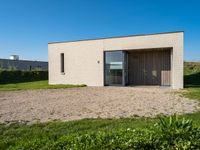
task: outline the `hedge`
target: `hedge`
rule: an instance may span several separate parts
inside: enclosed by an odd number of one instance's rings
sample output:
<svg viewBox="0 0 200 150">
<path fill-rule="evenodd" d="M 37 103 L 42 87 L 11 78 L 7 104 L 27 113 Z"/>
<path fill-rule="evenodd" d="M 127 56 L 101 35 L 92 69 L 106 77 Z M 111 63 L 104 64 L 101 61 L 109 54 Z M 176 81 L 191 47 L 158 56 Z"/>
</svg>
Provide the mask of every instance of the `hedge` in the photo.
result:
<svg viewBox="0 0 200 150">
<path fill-rule="evenodd" d="M 0 71 L 0 84 L 14 83 L 25 82 L 33 81 L 46 80 L 48 79 L 48 71 L 16 71 L 18 70 L 14 71 L 10 71 L 2 70 L 4 71 Z"/>
</svg>

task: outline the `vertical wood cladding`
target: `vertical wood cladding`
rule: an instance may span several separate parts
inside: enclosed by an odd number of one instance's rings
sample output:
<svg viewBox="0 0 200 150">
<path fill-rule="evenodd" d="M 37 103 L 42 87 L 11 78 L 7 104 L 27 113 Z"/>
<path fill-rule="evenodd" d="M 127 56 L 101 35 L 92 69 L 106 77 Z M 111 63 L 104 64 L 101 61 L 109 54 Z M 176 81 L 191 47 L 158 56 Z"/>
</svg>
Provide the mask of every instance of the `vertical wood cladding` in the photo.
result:
<svg viewBox="0 0 200 150">
<path fill-rule="evenodd" d="M 170 49 L 151 49 L 153 50 L 133 51 L 129 51 L 129 62 L 128 66 L 129 70 L 129 84 L 138 85 L 155 85 L 170 86 L 171 84 L 171 74 Z"/>
</svg>

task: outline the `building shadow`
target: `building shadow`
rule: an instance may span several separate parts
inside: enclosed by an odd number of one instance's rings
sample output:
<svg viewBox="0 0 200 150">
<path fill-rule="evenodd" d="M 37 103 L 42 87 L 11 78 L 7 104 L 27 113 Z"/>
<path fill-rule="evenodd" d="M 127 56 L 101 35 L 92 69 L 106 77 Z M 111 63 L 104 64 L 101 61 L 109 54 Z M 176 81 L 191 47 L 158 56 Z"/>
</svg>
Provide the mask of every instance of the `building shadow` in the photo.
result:
<svg viewBox="0 0 200 150">
<path fill-rule="evenodd" d="M 192 74 L 188 75 L 185 75 L 184 78 L 184 87 L 187 88 L 191 87 L 196 88 L 194 87 L 199 88 L 200 86 L 200 72 Z"/>
</svg>

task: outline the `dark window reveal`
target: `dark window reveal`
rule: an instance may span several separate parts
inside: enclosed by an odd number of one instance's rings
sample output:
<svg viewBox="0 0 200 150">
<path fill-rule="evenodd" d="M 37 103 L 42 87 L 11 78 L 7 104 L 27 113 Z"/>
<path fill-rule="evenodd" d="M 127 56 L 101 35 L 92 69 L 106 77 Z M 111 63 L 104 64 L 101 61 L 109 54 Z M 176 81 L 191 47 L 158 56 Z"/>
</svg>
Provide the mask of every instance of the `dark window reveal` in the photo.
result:
<svg viewBox="0 0 200 150">
<path fill-rule="evenodd" d="M 64 53 L 61 53 L 60 58 L 61 56 L 61 73 L 64 73 L 65 72 L 64 67 Z"/>
</svg>

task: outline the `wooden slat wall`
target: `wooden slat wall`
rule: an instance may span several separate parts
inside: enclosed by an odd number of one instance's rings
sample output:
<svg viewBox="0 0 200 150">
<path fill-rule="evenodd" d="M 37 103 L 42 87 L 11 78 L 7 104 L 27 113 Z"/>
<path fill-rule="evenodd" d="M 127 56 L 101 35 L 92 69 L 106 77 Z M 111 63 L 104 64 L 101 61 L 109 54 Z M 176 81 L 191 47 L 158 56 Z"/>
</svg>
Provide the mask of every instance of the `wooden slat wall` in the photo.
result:
<svg viewBox="0 0 200 150">
<path fill-rule="evenodd" d="M 170 85 L 171 77 L 171 63 L 170 58 L 171 60 L 170 56 L 171 58 L 170 53 L 170 51 L 163 51 L 162 56 L 163 61 L 162 62 L 163 64 L 161 70 L 161 85 L 165 86 L 169 86 Z"/>
<path fill-rule="evenodd" d="M 128 64 L 129 72 L 129 84 L 138 85 L 158 85 L 169 86 L 171 81 L 171 77 L 170 79 L 171 73 L 170 50 L 168 49 L 161 49 L 157 50 L 139 51 L 130 51 L 129 54 L 128 58 L 129 62 Z"/>
</svg>

